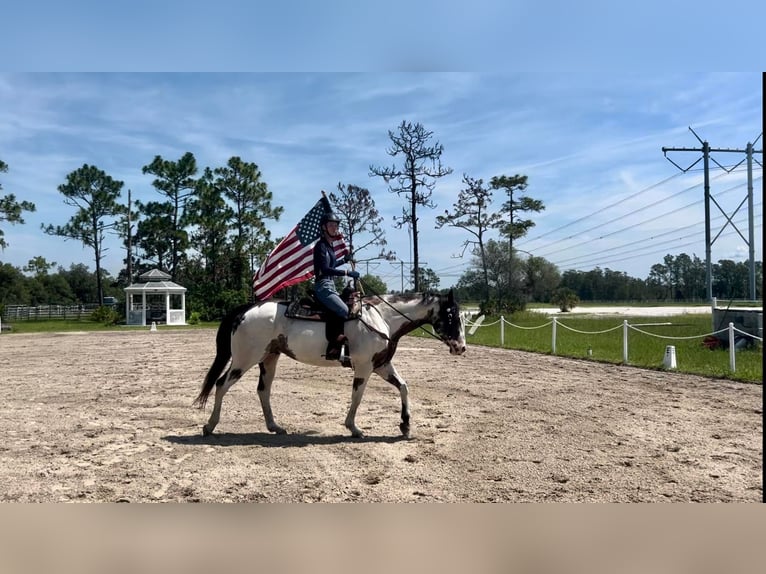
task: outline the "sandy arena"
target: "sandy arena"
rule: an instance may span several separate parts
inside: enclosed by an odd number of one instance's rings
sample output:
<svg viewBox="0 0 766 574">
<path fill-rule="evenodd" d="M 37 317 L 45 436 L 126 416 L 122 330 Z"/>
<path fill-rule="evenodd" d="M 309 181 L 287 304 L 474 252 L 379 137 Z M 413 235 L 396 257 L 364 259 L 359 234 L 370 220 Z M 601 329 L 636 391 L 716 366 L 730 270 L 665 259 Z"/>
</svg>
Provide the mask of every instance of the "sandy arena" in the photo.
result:
<svg viewBox="0 0 766 574">
<path fill-rule="evenodd" d="M 227 394 L 215 436 L 203 437 L 200 429 L 210 413 L 190 407 L 214 355 L 215 330 L 160 329 L 156 332 L 124 329 L 110 333 L 0 335 L 0 366 L 3 388 L 0 457 L 0 500 L 8 502 L 89 501 L 120 502 L 556 502 L 573 501 L 626 502 L 760 502 L 762 498 L 762 386 L 469 345 L 466 355 L 454 357 L 437 341 L 406 337 L 393 361 L 409 384 L 412 409 L 412 439 L 403 439 L 399 433 L 400 399 L 395 388 L 373 375 L 356 419 L 368 437 L 353 440 L 343 425 L 351 394 L 352 371 L 339 368 L 315 370 L 282 357 L 271 397 L 276 419 L 289 433 L 280 437 L 266 432 L 257 393 L 257 369 L 252 370 Z"/>
</svg>

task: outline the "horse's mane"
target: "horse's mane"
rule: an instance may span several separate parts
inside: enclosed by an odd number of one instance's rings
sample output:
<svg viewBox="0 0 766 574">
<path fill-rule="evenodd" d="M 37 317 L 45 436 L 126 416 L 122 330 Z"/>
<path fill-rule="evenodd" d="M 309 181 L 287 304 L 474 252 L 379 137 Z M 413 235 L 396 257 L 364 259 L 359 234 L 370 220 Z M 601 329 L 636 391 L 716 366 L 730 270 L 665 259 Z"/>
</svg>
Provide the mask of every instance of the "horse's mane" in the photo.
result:
<svg viewBox="0 0 766 574">
<path fill-rule="evenodd" d="M 380 304 L 383 300 L 391 304 L 402 303 L 409 303 L 419 301 L 423 303 L 429 303 L 435 298 L 441 297 L 438 293 L 423 292 L 413 292 L 409 293 L 400 293 L 377 295 L 364 298 L 364 302 L 374 306 Z"/>
</svg>

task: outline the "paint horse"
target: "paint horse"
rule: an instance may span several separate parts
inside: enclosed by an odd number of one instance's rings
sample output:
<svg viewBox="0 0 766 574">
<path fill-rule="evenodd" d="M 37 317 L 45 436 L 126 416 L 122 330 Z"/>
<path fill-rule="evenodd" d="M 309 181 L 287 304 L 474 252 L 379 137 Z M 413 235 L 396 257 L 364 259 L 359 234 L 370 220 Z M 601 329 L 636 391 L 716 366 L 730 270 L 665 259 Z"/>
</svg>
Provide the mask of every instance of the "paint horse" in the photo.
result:
<svg viewBox="0 0 766 574">
<path fill-rule="evenodd" d="M 339 362 L 326 360 L 323 355 L 327 345 L 324 322 L 285 317 L 286 302 L 266 301 L 238 307 L 223 319 L 216 336 L 216 356 L 206 376 L 200 393 L 195 402 L 202 409 L 215 385 L 215 400 L 211 416 L 203 428 L 203 435 L 210 435 L 219 423 L 223 398 L 229 389 L 251 368 L 258 364 L 260 375 L 257 389 L 267 429 L 272 432 L 283 435 L 286 431 L 275 422 L 270 401 L 271 387 L 280 355 L 285 355 L 297 361 L 318 367 L 340 366 Z M 400 431 L 408 438 L 410 430 L 410 411 L 407 384 L 394 367 L 392 361 L 401 337 L 419 327 L 428 324 L 433 325 L 434 335 L 448 345 L 451 355 L 462 355 L 466 349 L 464 326 L 458 305 L 451 290 L 448 295 L 428 294 L 387 295 L 364 298 L 360 318 L 346 321 L 345 329 L 354 376 L 350 407 L 344 423 L 355 438 L 365 435 L 355 424 L 355 417 L 371 374 L 375 373 L 399 390 L 402 405 Z"/>
</svg>

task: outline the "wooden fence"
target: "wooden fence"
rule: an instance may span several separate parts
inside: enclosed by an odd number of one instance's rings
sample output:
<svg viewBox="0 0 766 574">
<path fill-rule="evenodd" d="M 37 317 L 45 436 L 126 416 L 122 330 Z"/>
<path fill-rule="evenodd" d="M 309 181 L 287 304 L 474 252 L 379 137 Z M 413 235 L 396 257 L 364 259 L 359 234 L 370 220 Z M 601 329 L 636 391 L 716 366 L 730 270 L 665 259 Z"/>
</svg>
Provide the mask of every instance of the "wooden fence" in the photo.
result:
<svg viewBox="0 0 766 574">
<path fill-rule="evenodd" d="M 99 307 L 97 304 L 88 304 L 86 305 L 46 305 L 36 306 L 6 305 L 3 310 L 2 315 L 2 320 L 8 322 L 17 321 L 40 320 L 67 319 L 74 320 L 83 319 L 87 319 L 93 311 Z"/>
</svg>

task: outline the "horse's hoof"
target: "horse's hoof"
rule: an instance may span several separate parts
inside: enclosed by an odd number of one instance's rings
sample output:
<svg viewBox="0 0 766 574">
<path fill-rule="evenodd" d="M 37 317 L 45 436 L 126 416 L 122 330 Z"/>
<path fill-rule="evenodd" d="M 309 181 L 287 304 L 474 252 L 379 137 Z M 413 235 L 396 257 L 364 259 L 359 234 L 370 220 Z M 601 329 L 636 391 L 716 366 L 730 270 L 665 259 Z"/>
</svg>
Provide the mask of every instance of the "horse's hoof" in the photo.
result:
<svg viewBox="0 0 766 574">
<path fill-rule="evenodd" d="M 282 435 L 287 434 L 287 431 L 283 428 L 279 426 L 273 425 L 275 426 L 268 428 L 269 431 L 278 435 Z"/>
<path fill-rule="evenodd" d="M 410 429 L 409 425 L 402 423 L 399 426 L 401 432 L 404 437 L 409 439 L 410 437 Z"/>
<path fill-rule="evenodd" d="M 212 433 L 212 431 L 208 430 L 208 429 L 207 425 L 203 425 L 202 430 L 203 437 L 204 436 L 210 436 Z"/>
</svg>

